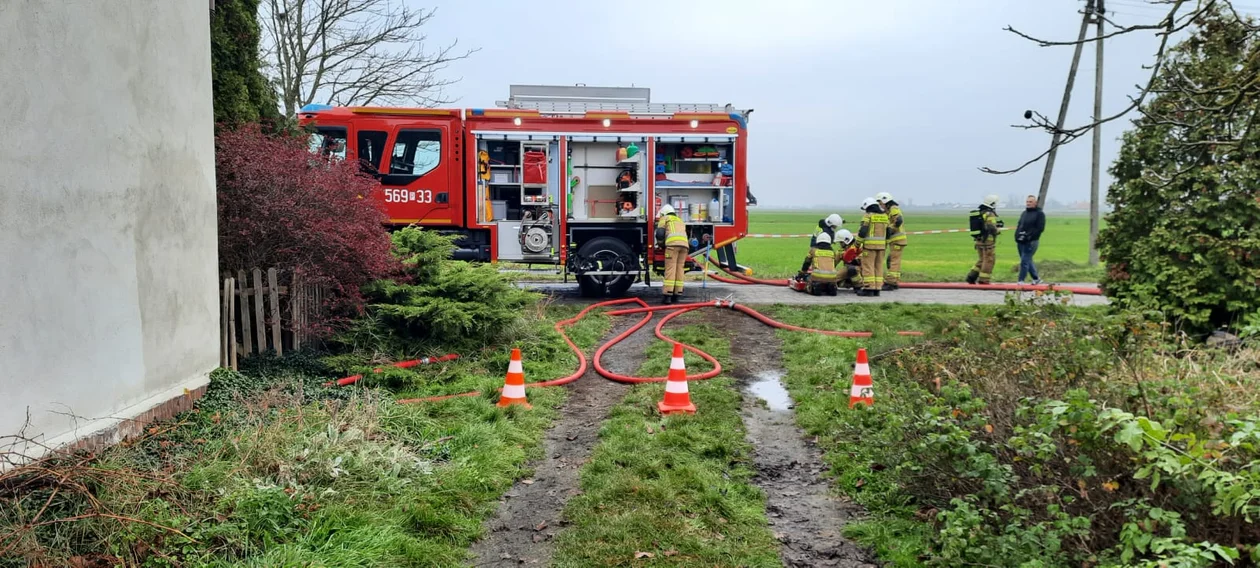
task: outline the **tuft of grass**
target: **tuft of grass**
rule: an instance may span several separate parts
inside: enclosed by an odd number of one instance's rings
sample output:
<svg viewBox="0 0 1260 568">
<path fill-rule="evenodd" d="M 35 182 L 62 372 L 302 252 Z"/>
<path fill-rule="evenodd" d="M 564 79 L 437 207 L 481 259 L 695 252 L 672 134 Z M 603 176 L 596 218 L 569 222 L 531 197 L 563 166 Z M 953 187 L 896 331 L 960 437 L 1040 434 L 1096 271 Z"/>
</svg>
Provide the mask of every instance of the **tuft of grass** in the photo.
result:
<svg viewBox="0 0 1260 568">
<path fill-rule="evenodd" d="M 600 431 L 601 441 L 581 473 L 582 494 L 569 502 L 564 515 L 573 525 L 559 535 L 555 567 L 618 566 L 780 566 L 777 543 L 767 528 L 764 493 L 752 483 L 751 448 L 745 439 L 740 413 L 741 396 L 732 378 L 721 376 L 688 384 L 691 398 L 698 408 L 697 414 L 660 417 L 655 406 L 664 394 L 664 383 L 637 385 L 614 410 Z M 724 360 L 729 360 L 729 342 L 709 325 L 689 325 L 672 331 L 673 336 Z M 672 346 L 662 341 L 649 346 L 646 362 L 638 372 L 643 376 L 663 376 L 668 369 Z M 685 359 L 690 370 L 706 369 L 704 361 L 688 352 Z"/>
</svg>

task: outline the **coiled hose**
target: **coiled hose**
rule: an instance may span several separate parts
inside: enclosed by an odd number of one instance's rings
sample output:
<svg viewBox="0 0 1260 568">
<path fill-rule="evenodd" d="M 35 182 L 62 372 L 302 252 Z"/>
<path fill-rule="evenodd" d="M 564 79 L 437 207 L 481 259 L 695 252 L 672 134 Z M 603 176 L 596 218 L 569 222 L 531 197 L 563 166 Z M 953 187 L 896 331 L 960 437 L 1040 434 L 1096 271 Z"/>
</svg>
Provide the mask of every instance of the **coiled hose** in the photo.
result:
<svg viewBox="0 0 1260 568">
<path fill-rule="evenodd" d="M 701 373 L 686 375 L 688 381 L 710 379 L 722 373 L 721 363 L 713 356 L 693 346 L 679 342 L 664 333 L 663 328 L 671 320 L 686 313 L 703 308 L 728 308 L 749 316 L 773 328 L 852 338 L 871 337 L 871 332 L 821 330 L 786 324 L 773 319 L 749 307 L 723 300 L 664 306 L 650 306 L 640 298 L 630 298 L 600 302 L 587 307 L 573 317 L 556 323 L 555 328 L 578 359 L 579 364 L 575 372 L 562 378 L 525 384 L 530 388 L 558 386 L 570 383 L 582 377 L 588 371 L 588 360 L 583 352 L 566 333 L 566 329 L 584 318 L 594 309 L 636 303 L 638 307 L 608 311 L 610 316 L 644 314 L 642 319 L 597 348 L 590 363 L 600 376 L 619 382 L 633 384 L 667 381 L 667 377 L 639 377 L 612 372 L 603 365 L 602 358 L 608 349 L 632 335 L 650 322 L 657 311 L 670 311 L 654 328 L 655 336 L 664 341 L 680 344 L 686 350 L 695 353 L 711 365 L 711 369 Z M 398 400 L 403 404 L 440 401 L 460 397 L 480 396 L 479 391 L 448 395 Z M 899 332 L 904 335 L 912 332 Z"/>
</svg>

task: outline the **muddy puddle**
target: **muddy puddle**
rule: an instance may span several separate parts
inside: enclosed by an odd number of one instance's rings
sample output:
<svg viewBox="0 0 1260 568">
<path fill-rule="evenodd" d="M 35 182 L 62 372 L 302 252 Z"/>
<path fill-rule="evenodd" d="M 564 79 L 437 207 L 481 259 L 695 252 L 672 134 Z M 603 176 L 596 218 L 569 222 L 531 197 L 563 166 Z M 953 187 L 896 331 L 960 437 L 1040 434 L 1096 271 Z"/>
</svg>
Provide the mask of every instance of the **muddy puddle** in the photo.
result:
<svg viewBox="0 0 1260 568">
<path fill-rule="evenodd" d="M 746 393 L 765 402 L 769 410 L 777 412 L 785 412 L 791 410 L 794 406 L 789 393 L 781 382 L 782 373 L 777 371 L 764 371 L 756 374 L 745 389 Z"/>
</svg>

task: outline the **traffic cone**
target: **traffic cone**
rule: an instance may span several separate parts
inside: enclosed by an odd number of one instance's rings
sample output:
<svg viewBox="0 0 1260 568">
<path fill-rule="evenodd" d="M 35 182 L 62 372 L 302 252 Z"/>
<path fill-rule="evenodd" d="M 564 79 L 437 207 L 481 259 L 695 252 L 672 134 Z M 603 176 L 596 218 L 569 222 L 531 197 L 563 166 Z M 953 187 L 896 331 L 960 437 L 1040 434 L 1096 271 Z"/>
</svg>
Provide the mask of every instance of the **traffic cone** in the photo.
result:
<svg viewBox="0 0 1260 568">
<path fill-rule="evenodd" d="M 502 407 L 513 405 L 522 405 L 527 409 L 532 408 L 526 398 L 524 377 L 520 351 L 518 348 L 513 348 L 511 358 L 505 379 L 505 384 L 497 406 Z"/>
<path fill-rule="evenodd" d="M 695 405 L 691 403 L 687 384 L 682 345 L 675 342 L 663 400 L 658 403 L 658 409 L 662 414 L 683 413 L 695 414 L 696 409 Z"/>
<path fill-rule="evenodd" d="M 873 406 L 873 386 L 866 351 L 863 347 L 858 350 L 851 390 L 849 408 L 852 408 L 859 403 L 863 403 L 869 406 Z"/>
</svg>

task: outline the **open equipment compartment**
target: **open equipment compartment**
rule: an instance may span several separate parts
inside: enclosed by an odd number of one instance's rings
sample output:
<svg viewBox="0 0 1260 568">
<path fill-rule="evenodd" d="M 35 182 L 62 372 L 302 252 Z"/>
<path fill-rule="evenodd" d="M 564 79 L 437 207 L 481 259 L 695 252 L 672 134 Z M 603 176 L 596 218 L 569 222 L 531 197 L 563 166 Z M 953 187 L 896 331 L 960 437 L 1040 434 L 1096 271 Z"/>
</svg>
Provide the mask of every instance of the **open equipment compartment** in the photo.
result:
<svg viewBox="0 0 1260 568">
<path fill-rule="evenodd" d="M 603 136 L 575 135 L 568 138 L 568 154 L 569 178 L 568 218 L 570 222 L 645 221 L 650 213 L 644 206 L 645 185 L 642 179 L 643 149 L 648 141 L 642 136 L 617 135 Z"/>
<path fill-rule="evenodd" d="M 498 228 L 496 241 L 499 260 L 554 263 L 559 259 L 559 195 L 560 177 L 555 157 L 558 153 L 558 137 L 536 140 L 513 140 L 503 136 L 477 135 L 478 178 L 477 183 L 478 220 L 482 223 L 494 223 Z"/>
<path fill-rule="evenodd" d="M 653 185 L 659 206 L 667 203 L 673 206 L 679 216 L 689 225 L 730 226 L 734 224 L 734 137 L 707 136 L 659 137 L 655 147 Z"/>
</svg>

